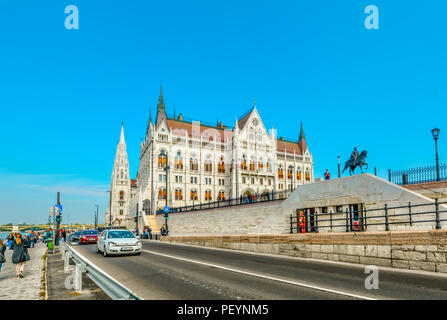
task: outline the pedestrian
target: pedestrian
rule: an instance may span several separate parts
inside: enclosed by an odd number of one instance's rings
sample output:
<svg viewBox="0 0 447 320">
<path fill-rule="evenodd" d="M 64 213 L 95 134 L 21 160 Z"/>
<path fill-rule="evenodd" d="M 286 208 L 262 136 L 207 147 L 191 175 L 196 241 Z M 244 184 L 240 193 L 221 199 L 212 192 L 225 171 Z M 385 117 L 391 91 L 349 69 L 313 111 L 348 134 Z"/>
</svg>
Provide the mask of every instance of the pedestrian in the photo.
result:
<svg viewBox="0 0 447 320">
<path fill-rule="evenodd" d="M 8 249 L 12 250 L 12 243 L 14 240 L 14 234 L 12 233 L 11 232 L 7 239 L 8 247 Z"/>
<path fill-rule="evenodd" d="M 324 174 L 325 181 L 326 180 L 330 180 L 330 174 L 327 168 L 326 171 Z"/>
<path fill-rule="evenodd" d="M 31 248 L 34 248 L 34 243 L 35 245 L 34 239 L 35 241 L 35 236 L 34 231 L 31 231 L 31 234 L 29 235 L 30 245 Z"/>
<path fill-rule="evenodd" d="M 21 234 L 16 234 L 15 240 L 12 245 L 13 250 L 12 259 L 12 263 L 17 265 L 16 266 L 16 272 L 17 278 L 23 278 L 23 274 L 26 261 L 30 260 L 30 257 L 26 248 L 27 242 L 26 244 L 26 239 L 22 239 Z"/>
<path fill-rule="evenodd" d="M 63 235 L 64 242 L 66 242 L 66 233 L 65 228 L 62 232 L 62 237 Z"/>
<path fill-rule="evenodd" d="M 4 254 L 5 251 L 7 247 L 6 244 L 4 244 L 2 239 L 0 239 L 0 271 L 1 271 L 3 263 L 7 262 L 6 261 Z"/>
</svg>

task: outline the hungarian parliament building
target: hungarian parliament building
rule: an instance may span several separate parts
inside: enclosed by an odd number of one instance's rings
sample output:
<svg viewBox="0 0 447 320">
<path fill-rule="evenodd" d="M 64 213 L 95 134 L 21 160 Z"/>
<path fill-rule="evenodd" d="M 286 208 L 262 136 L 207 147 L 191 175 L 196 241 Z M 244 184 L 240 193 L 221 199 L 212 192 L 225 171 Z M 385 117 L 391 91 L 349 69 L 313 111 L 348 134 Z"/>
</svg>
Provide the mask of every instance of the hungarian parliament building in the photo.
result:
<svg viewBox="0 0 447 320">
<path fill-rule="evenodd" d="M 150 114 L 146 130 L 145 138 L 141 141 L 140 148 L 138 172 L 135 178 L 131 180 L 123 127 L 122 125 L 111 178 L 109 205 L 105 217 L 105 223 L 116 226 L 127 224 L 136 217 L 154 214 L 166 207 L 175 208 L 237 198 L 254 195 L 260 199 L 268 194 L 284 192 L 314 181 L 312 155 L 307 146 L 302 124 L 300 128 L 298 141 L 290 141 L 278 136 L 273 128 L 267 131 L 257 110 L 256 104 L 244 114 L 235 120 L 234 128 L 230 129 L 220 122 L 213 126 L 204 124 L 199 121 L 186 121 L 181 114 L 171 117 L 167 117 L 162 89 L 161 89 L 154 123 Z"/>
</svg>

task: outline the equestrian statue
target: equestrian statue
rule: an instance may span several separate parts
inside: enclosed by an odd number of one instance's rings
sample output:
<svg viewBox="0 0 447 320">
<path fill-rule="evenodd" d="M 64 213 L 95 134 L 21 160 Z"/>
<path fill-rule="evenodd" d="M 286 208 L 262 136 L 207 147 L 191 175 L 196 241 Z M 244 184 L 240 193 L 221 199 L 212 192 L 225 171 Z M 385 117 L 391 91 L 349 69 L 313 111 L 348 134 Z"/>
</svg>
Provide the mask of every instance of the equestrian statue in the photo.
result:
<svg viewBox="0 0 447 320">
<path fill-rule="evenodd" d="M 355 172 L 356 167 L 360 167 L 361 173 L 363 173 L 363 166 L 366 165 L 366 170 L 368 169 L 368 165 L 365 161 L 365 160 L 367 156 L 367 151 L 365 150 L 360 153 L 357 151 L 357 147 L 355 147 L 353 153 L 352 151 L 351 156 L 349 160 L 345 162 L 345 166 L 342 173 L 349 167 L 349 171 L 350 175 Z"/>
</svg>

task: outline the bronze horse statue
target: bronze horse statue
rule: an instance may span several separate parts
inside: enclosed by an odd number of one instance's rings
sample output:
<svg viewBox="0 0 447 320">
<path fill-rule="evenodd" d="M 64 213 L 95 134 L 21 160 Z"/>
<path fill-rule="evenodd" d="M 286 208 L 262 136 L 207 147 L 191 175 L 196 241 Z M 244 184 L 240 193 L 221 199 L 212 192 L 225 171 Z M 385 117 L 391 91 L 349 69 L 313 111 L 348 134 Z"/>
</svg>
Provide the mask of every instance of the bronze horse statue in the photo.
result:
<svg viewBox="0 0 447 320">
<path fill-rule="evenodd" d="M 342 173 L 349 167 L 350 170 L 349 171 L 350 175 L 356 172 L 354 172 L 357 167 L 360 167 L 361 171 L 362 174 L 363 172 L 363 166 L 366 165 L 366 170 L 368 169 L 368 165 L 365 161 L 365 160 L 367 156 L 367 151 L 365 150 L 360 153 L 360 155 L 356 158 L 358 159 L 351 159 L 345 162 L 345 166 Z"/>
</svg>

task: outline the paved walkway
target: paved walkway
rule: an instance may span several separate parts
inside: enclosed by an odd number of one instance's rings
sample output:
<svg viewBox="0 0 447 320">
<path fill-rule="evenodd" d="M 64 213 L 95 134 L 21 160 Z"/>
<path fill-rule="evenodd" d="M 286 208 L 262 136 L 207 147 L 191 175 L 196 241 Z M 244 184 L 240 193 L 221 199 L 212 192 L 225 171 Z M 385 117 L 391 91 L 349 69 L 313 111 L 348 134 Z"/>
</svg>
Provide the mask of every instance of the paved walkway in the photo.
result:
<svg viewBox="0 0 447 320">
<path fill-rule="evenodd" d="M 12 250 L 6 250 L 5 255 L 6 261 L 3 265 L 0 275 L 0 300 L 37 300 L 41 299 L 40 292 L 42 284 L 41 281 L 43 265 L 44 261 L 42 258 L 46 251 L 46 245 L 39 243 L 33 248 L 29 248 L 28 251 L 30 255 L 30 261 L 27 261 L 24 270 L 24 278 L 17 278 L 15 264 L 12 263 Z"/>
</svg>

